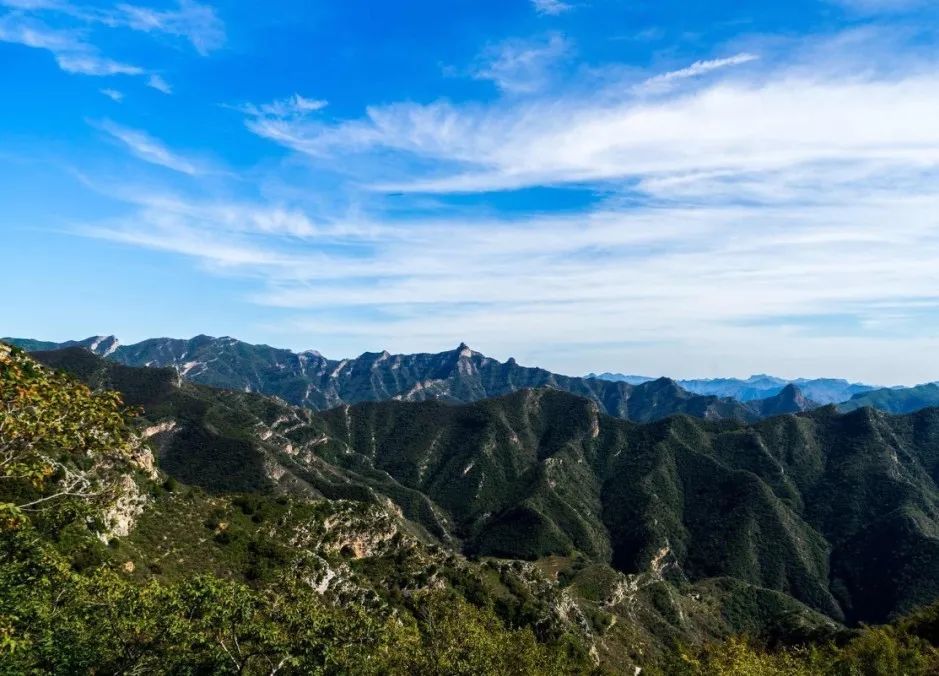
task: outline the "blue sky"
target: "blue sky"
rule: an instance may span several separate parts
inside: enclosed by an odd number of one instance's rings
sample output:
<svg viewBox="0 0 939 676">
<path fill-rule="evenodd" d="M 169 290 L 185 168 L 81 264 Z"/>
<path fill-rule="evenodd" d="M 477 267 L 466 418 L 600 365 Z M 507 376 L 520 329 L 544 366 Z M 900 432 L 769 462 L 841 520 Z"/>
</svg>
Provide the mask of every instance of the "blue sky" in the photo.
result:
<svg viewBox="0 0 939 676">
<path fill-rule="evenodd" d="M 368 350 L 439 351 L 465 341 L 481 352 L 568 373 L 608 370 L 695 377 L 771 372 L 790 377 L 832 375 L 890 384 L 939 380 L 939 10 L 935 2 L 910 0 L 793 0 L 785 3 L 576 0 L 274 2 L 67 2 L 63 0 L 0 0 L 0 232 L 3 244 L 1 334 L 60 340 L 112 332 L 126 343 L 153 336 L 223 335 L 342 357 Z"/>
</svg>

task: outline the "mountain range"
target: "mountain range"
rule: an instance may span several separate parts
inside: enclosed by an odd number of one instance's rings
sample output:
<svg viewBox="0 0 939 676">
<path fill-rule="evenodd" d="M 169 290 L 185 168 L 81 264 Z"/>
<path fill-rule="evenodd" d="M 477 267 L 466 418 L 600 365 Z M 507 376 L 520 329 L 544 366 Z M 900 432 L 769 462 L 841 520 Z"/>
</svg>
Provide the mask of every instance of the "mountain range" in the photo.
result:
<svg viewBox="0 0 939 676">
<path fill-rule="evenodd" d="M 262 345 L 253 345 L 227 337 L 198 336 L 187 340 L 163 338 L 146 340 L 132 345 L 121 345 L 114 336 L 97 337 L 57 344 L 27 339 L 2 339 L 29 351 L 78 347 L 127 366 L 173 367 L 182 378 L 201 384 L 274 396 L 292 404 L 320 411 L 344 404 L 386 400 L 416 401 L 433 400 L 454 403 L 468 403 L 529 388 L 550 386 L 594 401 L 603 413 L 630 420 L 649 421 L 680 413 L 711 419 L 756 420 L 767 415 L 805 410 L 816 405 L 812 400 L 780 388 L 769 398 L 744 402 L 730 397 L 691 393 L 666 377 L 634 385 L 595 378 L 577 378 L 519 365 L 513 358 L 504 363 L 473 351 L 463 343 L 453 350 L 435 354 L 392 355 L 387 352 L 365 353 L 353 359 L 331 360 L 314 351 L 296 352 Z"/>
<path fill-rule="evenodd" d="M 495 613 L 508 627 L 533 627 L 547 646 L 565 635 L 586 662 L 566 673 L 610 672 L 677 673 L 670 664 L 676 645 L 698 646 L 742 632 L 772 645 L 849 640 L 858 624 L 885 622 L 939 597 L 939 408 L 894 416 L 865 406 L 845 413 L 830 405 L 790 414 L 776 410 L 808 405 L 798 388 L 789 384 L 750 421 L 677 412 L 661 417 L 661 403 L 696 399 L 670 381 L 649 381 L 666 395 L 645 394 L 632 419 L 607 414 L 597 400 L 565 391 L 555 383 L 466 402 L 454 398 L 366 400 L 319 410 L 241 388 L 210 387 L 181 376 L 180 367 L 131 367 L 112 359 L 114 342 L 31 352 L 32 359 L 79 379 L 102 396 L 114 389 L 135 412 L 140 448 L 153 453 L 147 471 L 119 484 L 132 493 L 117 501 L 112 535 L 83 540 L 73 528 L 53 541 L 78 572 L 109 564 L 134 584 L 172 583 L 208 573 L 247 582 L 264 594 L 285 571 L 305 569 L 305 584 L 349 613 L 365 607 L 382 616 L 414 612 L 420 623 L 428 611 L 408 600 L 430 589 L 447 589 Z M 251 347 L 225 342 L 236 353 L 255 355 Z"/>
<path fill-rule="evenodd" d="M 551 388 L 528 389 L 468 404 L 394 401 L 364 402 L 317 412 L 257 394 L 211 388 L 182 381 L 173 369 L 126 367 L 76 348 L 33 354 L 45 364 L 68 371 L 94 387 L 118 389 L 128 404 L 142 407 L 159 467 L 180 481 L 216 493 L 256 491 L 390 504 L 428 538 L 467 554 L 534 561 L 579 555 L 619 576 L 653 572 L 677 590 L 730 578 L 751 588 L 776 591 L 838 623 L 879 622 L 939 596 L 939 409 L 896 417 L 867 408 L 841 414 L 831 406 L 751 424 L 678 415 L 642 424 L 603 414 L 596 402 Z"/>
<path fill-rule="evenodd" d="M 787 380 L 764 374 L 743 378 L 683 380 L 606 373 L 578 378 L 520 365 L 513 359 L 501 363 L 462 344 L 454 350 L 433 354 L 393 355 L 385 351 L 364 353 L 356 358 L 331 360 L 314 350 L 299 352 L 243 342 L 229 337 L 216 338 L 202 335 L 189 339 L 156 338 L 124 346 L 113 336 L 98 336 L 62 343 L 16 338 L 0 339 L 29 351 L 81 347 L 106 358 L 130 366 L 171 367 L 191 382 L 276 396 L 291 404 L 322 410 L 344 404 L 391 399 L 406 401 L 435 400 L 454 403 L 467 403 L 532 387 L 552 387 L 595 401 L 604 413 L 635 421 L 651 421 L 679 412 L 710 419 L 724 418 L 752 422 L 767 416 L 801 411 L 834 403 L 844 412 L 867 406 L 892 413 L 908 413 L 939 404 L 939 384 L 884 388 L 832 378 Z"/>
<path fill-rule="evenodd" d="M 843 410 L 852 410 L 868 406 L 891 413 L 907 413 L 929 407 L 939 406 L 939 383 L 928 383 L 908 388 L 883 388 L 857 394 L 847 401 L 838 406 Z"/>
<path fill-rule="evenodd" d="M 857 395 L 881 389 L 875 386 L 859 383 L 852 383 L 843 379 L 824 378 L 787 380 L 766 374 L 757 374 L 744 379 L 732 378 L 694 379 L 676 380 L 680 386 L 692 393 L 734 398 L 744 402 L 776 396 L 786 385 L 795 385 L 809 399 L 822 405 L 842 403 Z M 639 384 L 655 379 L 647 376 L 629 375 L 608 372 L 600 374 L 590 374 L 586 377 L 633 384 Z"/>
</svg>

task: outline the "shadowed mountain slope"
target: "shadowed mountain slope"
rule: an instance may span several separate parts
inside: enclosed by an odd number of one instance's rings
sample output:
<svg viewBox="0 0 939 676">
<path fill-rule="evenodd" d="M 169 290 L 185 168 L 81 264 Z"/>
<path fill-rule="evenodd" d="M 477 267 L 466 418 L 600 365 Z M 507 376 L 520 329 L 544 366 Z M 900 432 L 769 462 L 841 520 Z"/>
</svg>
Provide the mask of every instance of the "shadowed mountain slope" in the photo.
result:
<svg viewBox="0 0 939 676">
<path fill-rule="evenodd" d="M 829 407 L 800 417 L 782 416 L 749 427 L 729 422 L 710 422 L 679 416 L 641 426 L 603 416 L 592 403 L 563 393 L 538 390 L 455 408 L 436 405 L 366 404 L 322 414 L 329 436 L 316 453 L 343 466 L 371 466 L 432 499 L 442 523 L 473 552 L 529 558 L 579 550 L 627 572 L 661 565 L 691 579 L 725 576 L 785 592 L 839 619 L 876 621 L 939 596 L 939 574 L 923 573 L 923 561 L 939 562 L 936 462 L 939 451 L 939 412 L 933 409 L 898 419 L 867 409 L 840 416 Z"/>
</svg>

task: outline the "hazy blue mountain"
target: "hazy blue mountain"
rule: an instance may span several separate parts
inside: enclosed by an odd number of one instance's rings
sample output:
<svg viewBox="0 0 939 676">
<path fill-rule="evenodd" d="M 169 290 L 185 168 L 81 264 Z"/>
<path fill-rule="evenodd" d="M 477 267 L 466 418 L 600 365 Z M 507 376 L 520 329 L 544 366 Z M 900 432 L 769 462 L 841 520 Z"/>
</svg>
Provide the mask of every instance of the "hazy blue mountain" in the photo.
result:
<svg viewBox="0 0 939 676">
<path fill-rule="evenodd" d="M 762 399 L 758 399 L 748 402 L 749 406 L 754 409 L 763 417 L 802 412 L 808 411 L 819 407 L 818 403 L 806 397 L 800 388 L 793 384 L 788 384 L 775 395 Z"/>
<path fill-rule="evenodd" d="M 879 389 L 875 386 L 859 383 L 852 383 L 843 379 L 821 378 L 798 378 L 791 381 L 765 374 L 757 374 L 745 379 L 732 378 L 694 379 L 677 380 L 680 386 L 689 391 L 698 394 L 731 397 L 744 402 L 776 396 L 790 383 L 796 385 L 807 398 L 821 405 L 845 402 L 856 395 Z M 604 373 L 597 375 L 592 374 L 588 376 L 615 382 L 620 381 L 629 382 L 645 378 L 641 376 L 632 376 L 610 373 Z"/>
<path fill-rule="evenodd" d="M 591 378 L 605 380 L 615 382 L 625 382 L 633 385 L 637 385 L 654 380 L 656 378 L 647 376 L 619 374 L 605 372 L 600 374 L 590 373 L 585 376 L 587 378 Z"/>
<path fill-rule="evenodd" d="M 791 382 L 800 388 L 807 397 L 821 404 L 830 404 L 842 402 L 859 394 L 877 389 L 877 386 L 860 383 L 851 383 L 843 379 L 820 378 L 814 379 L 799 378 Z"/>
</svg>

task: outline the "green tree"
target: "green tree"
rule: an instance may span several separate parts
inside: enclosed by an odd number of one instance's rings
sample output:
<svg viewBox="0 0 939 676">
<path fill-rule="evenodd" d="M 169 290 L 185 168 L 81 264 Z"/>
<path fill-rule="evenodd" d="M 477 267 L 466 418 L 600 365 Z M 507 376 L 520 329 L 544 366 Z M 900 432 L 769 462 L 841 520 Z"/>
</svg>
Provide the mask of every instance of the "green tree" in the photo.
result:
<svg viewBox="0 0 939 676">
<path fill-rule="evenodd" d="M 66 375 L 43 368 L 19 350 L 0 344 L 0 502 L 25 510 L 39 511 L 65 499 L 77 502 L 104 504 L 113 498 L 121 467 L 137 448 L 136 438 L 127 423 L 130 412 L 123 407 L 118 393 L 107 391 L 97 393 Z"/>
</svg>

